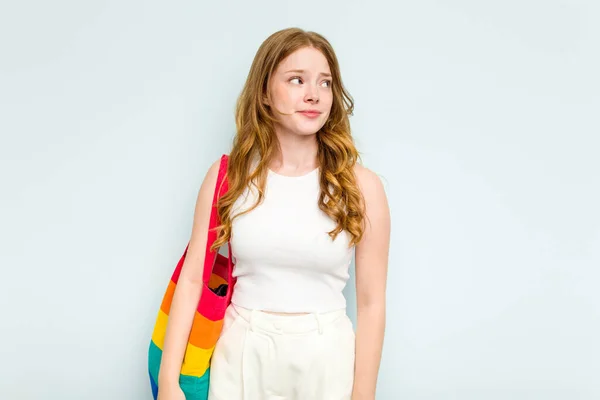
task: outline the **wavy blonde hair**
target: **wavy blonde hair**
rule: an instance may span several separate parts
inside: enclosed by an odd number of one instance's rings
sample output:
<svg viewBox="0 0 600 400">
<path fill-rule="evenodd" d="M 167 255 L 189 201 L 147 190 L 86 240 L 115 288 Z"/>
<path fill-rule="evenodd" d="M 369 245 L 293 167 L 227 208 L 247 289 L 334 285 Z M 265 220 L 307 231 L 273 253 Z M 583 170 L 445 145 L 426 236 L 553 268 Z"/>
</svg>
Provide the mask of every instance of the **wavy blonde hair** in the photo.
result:
<svg viewBox="0 0 600 400">
<path fill-rule="evenodd" d="M 269 166 L 274 154 L 274 148 L 279 145 L 273 126 L 276 119 L 270 108 L 262 102 L 266 97 L 270 103 L 269 82 L 280 62 L 298 49 L 312 47 L 320 51 L 327 59 L 332 75 L 333 102 L 329 118 L 316 135 L 318 146 L 318 159 L 320 170 L 320 192 L 318 207 L 338 224 L 328 234 L 333 239 L 345 229 L 350 235 L 350 246 L 357 244 L 363 236 L 364 202 L 354 174 L 354 167 L 360 157 L 351 135 L 349 116 L 353 114 L 354 101 L 343 85 L 338 60 L 331 45 L 322 35 L 297 28 L 288 28 L 274 33 L 265 40 L 257 51 L 244 86 L 236 105 L 236 124 L 237 130 L 229 157 L 227 172 L 229 190 L 218 200 L 217 209 L 221 224 L 217 229 L 217 238 L 211 249 L 216 250 L 230 239 L 233 219 L 252 210 L 262 202 Z M 249 185 L 254 185 L 258 190 L 258 199 L 252 207 L 234 216 L 231 215 L 235 202 Z M 252 172 L 250 169 L 255 158 L 257 162 Z"/>
</svg>

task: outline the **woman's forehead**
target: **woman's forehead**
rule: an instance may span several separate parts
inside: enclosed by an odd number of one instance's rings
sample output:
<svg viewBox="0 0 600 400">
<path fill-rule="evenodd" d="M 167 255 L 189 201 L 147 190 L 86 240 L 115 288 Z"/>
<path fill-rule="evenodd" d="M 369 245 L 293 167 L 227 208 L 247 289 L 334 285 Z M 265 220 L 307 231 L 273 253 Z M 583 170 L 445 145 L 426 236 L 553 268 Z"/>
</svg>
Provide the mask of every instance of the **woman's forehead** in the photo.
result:
<svg viewBox="0 0 600 400">
<path fill-rule="evenodd" d="M 304 48 L 297 50 L 281 61 L 277 69 L 279 73 L 297 72 L 301 71 L 306 73 L 317 74 L 330 74 L 331 72 L 326 58 L 319 50 L 312 48 Z"/>
</svg>

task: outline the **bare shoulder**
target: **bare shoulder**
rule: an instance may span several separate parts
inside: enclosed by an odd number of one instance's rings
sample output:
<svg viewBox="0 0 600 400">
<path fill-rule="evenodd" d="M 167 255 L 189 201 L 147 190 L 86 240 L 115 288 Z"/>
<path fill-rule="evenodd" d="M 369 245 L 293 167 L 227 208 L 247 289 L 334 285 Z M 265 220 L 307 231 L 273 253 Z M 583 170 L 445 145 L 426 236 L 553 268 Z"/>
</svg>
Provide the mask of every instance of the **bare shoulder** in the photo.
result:
<svg viewBox="0 0 600 400">
<path fill-rule="evenodd" d="M 199 190 L 198 195 L 196 206 L 196 214 L 206 214 L 211 207 L 219 173 L 220 167 L 220 159 L 215 160 L 207 170 L 204 177 L 203 181 Z"/>
<path fill-rule="evenodd" d="M 197 284 L 203 280 L 203 266 L 205 252 L 207 241 L 209 223 L 212 208 L 213 198 L 220 167 L 220 159 L 218 159 L 206 171 L 204 179 L 198 192 L 195 208 L 191 235 L 187 254 L 185 262 L 182 268 L 180 279 L 184 279 Z"/>
<path fill-rule="evenodd" d="M 216 186 L 220 168 L 221 160 L 219 159 L 213 162 L 206 172 L 205 176 L 198 193 L 198 197 L 196 203 L 196 218 L 205 218 L 210 215 L 210 210 L 212 206 L 214 193 Z"/>
<path fill-rule="evenodd" d="M 369 242 L 368 238 L 373 236 L 369 234 L 374 228 L 382 232 L 389 230 L 390 218 L 389 204 L 383 184 L 380 178 L 376 173 L 362 165 L 356 164 L 354 169 L 358 185 L 364 200 L 365 211 L 366 221 L 365 219 L 366 234 L 363 240 Z"/>
<path fill-rule="evenodd" d="M 215 161 L 211 165 L 208 169 L 205 176 L 205 182 L 208 183 L 215 183 L 216 185 L 216 180 L 217 180 L 221 162 L 220 158 Z M 211 182 L 206 182 L 206 181 L 210 181 Z"/>
<path fill-rule="evenodd" d="M 362 193 L 365 197 L 374 195 L 377 196 L 385 195 L 384 189 L 381 180 L 377 174 L 371 170 L 362 165 L 357 163 L 354 167 L 354 170 L 357 181 Z"/>
</svg>

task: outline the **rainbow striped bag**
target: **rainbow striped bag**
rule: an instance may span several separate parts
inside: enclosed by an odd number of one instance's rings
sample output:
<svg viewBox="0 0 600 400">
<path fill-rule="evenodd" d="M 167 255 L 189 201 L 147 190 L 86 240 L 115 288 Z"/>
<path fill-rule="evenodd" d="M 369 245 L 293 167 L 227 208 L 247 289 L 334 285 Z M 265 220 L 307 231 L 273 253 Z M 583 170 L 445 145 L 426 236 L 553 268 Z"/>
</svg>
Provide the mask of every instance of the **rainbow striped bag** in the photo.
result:
<svg viewBox="0 0 600 400">
<path fill-rule="evenodd" d="M 232 276 L 233 265 L 232 260 L 231 246 L 229 245 L 229 257 L 225 257 L 217 252 L 209 250 L 212 244 L 216 239 L 217 235 L 213 229 L 220 224 L 215 206 L 219 197 L 227 191 L 228 187 L 226 176 L 228 157 L 223 154 L 221 161 L 210 218 L 209 229 L 203 273 L 203 287 L 194 317 L 180 373 L 179 384 L 188 400 L 207 400 L 210 372 L 210 363 L 213 351 L 222 329 L 225 311 L 230 302 L 235 280 Z M 158 390 L 158 378 L 167 323 L 172 300 L 189 245 L 189 243 L 177 265 L 164 295 L 155 325 L 149 349 L 148 360 L 148 365 L 153 397 L 157 400 Z"/>
</svg>

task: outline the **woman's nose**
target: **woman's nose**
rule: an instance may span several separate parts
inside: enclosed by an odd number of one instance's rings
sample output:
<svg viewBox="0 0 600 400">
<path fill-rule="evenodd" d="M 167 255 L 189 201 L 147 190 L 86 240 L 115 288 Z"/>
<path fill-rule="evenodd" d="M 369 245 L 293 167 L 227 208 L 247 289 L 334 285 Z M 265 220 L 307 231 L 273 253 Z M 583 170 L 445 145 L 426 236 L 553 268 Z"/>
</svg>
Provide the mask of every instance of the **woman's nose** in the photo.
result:
<svg viewBox="0 0 600 400">
<path fill-rule="evenodd" d="M 318 89 L 314 87 L 310 86 L 307 90 L 307 92 L 305 98 L 306 101 L 318 102 L 319 100 Z"/>
</svg>

